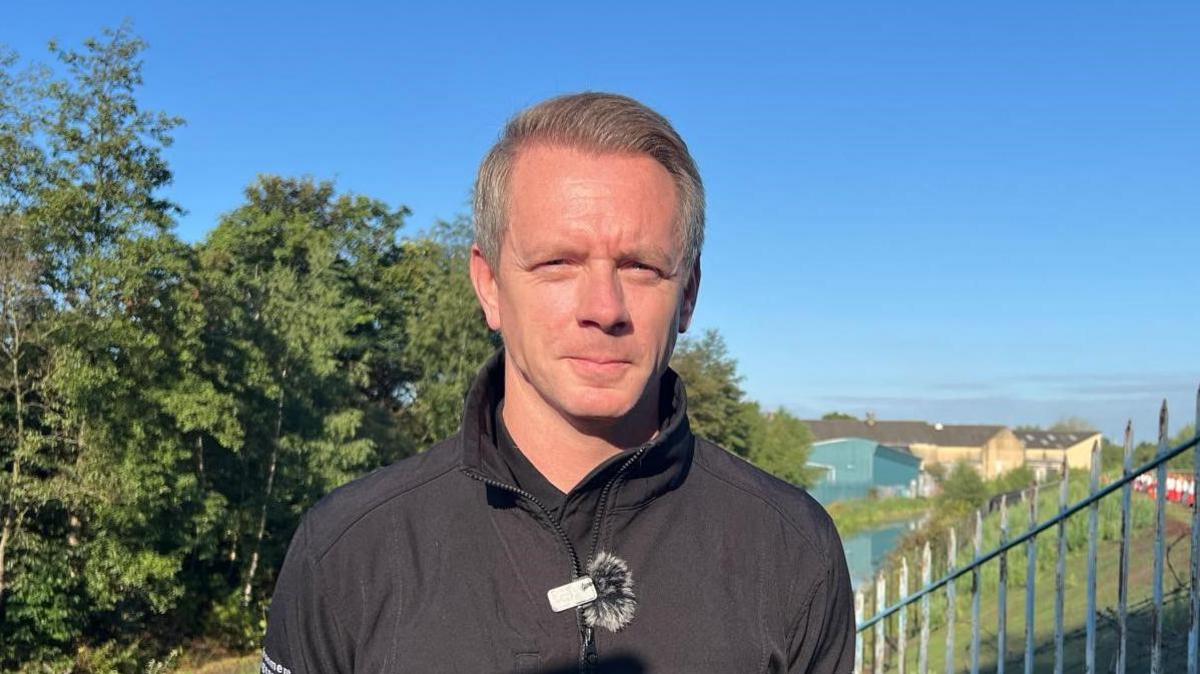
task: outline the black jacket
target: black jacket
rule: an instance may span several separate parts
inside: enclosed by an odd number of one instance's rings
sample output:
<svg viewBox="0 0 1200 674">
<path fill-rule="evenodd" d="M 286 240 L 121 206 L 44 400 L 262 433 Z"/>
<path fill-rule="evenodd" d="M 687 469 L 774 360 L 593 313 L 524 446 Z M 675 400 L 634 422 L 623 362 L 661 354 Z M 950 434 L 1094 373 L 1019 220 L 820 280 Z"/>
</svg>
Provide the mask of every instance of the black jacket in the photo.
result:
<svg viewBox="0 0 1200 674">
<path fill-rule="evenodd" d="M 496 452 L 495 408 L 503 392 L 503 360 L 498 354 L 481 372 L 468 395 L 461 432 L 421 454 L 376 471 L 329 494 L 305 516 L 292 541 L 273 596 L 263 656 L 264 672 L 570 672 L 586 670 L 625 672 L 849 672 L 854 650 L 853 602 L 842 546 L 830 518 L 809 495 L 689 432 L 683 384 L 669 370 L 663 382 L 665 423 L 655 441 L 613 457 L 588 475 L 551 514 L 534 496 L 512 484 L 513 473 Z M 627 562 L 637 603 L 632 622 L 616 632 L 585 626 L 581 608 L 552 613 L 546 591 L 579 577 L 593 554 L 603 549 Z"/>
</svg>

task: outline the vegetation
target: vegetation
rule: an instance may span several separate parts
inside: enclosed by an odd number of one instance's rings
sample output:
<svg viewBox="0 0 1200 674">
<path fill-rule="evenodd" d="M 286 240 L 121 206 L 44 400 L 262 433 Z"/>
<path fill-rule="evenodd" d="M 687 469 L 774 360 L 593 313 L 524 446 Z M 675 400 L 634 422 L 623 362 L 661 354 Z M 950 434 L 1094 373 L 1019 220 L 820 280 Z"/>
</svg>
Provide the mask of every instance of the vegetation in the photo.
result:
<svg viewBox="0 0 1200 674">
<path fill-rule="evenodd" d="M 678 343 L 671 365 L 687 383 L 689 418 L 694 432 L 749 460 L 769 472 L 793 484 L 807 487 L 815 483 L 818 473 L 806 465 L 811 448 L 811 433 L 805 424 L 782 408 L 764 413 L 756 402 L 747 400 L 740 386 L 741 378 L 722 338 L 715 330 L 709 330 L 699 338 L 684 338 Z"/>
<path fill-rule="evenodd" d="M 1133 495 L 1130 589 L 1131 635 L 1131 671 L 1143 671 L 1148 667 L 1150 574 L 1154 544 L 1154 503 L 1143 494 Z M 1115 653 L 1115 611 L 1119 573 L 1120 497 L 1104 498 L 1099 507 L 1098 603 L 1101 613 L 1098 663 L 1107 668 Z M 1166 631 L 1168 635 L 1167 672 L 1183 665 L 1185 639 L 1179 639 L 1187 620 L 1185 595 L 1177 589 L 1187 585 L 1189 510 L 1169 503 L 1166 589 L 1168 600 Z M 1066 524 L 1067 547 L 1065 612 L 1067 671 L 1082 671 L 1088 536 L 1087 512 L 1072 517 Z M 945 526 L 930 526 L 912 533 L 888 560 L 888 597 L 895 601 L 901 557 L 908 562 L 911 591 L 915 590 L 919 576 L 921 548 L 928 540 L 933 551 L 933 578 L 941 577 L 947 570 L 946 554 L 949 527 L 956 529 L 959 566 L 972 557 L 975 515 L 971 513 Z M 1037 538 L 1035 624 L 1036 670 L 1052 668 L 1055 571 L 1057 560 L 1057 538 L 1053 531 Z M 1010 667 L 1019 668 L 1024 651 L 1024 616 L 1027 575 L 1026 546 L 1019 546 L 1007 555 L 1008 581 L 1007 617 L 1008 637 L 1005 659 Z M 980 660 L 985 669 L 994 669 L 997 658 L 996 622 L 998 618 L 999 563 L 985 564 L 980 575 L 982 639 Z M 957 580 L 955 671 L 966 671 L 969 661 L 972 580 L 969 575 Z M 946 607 L 945 592 L 937 592 L 931 600 L 932 632 L 930 642 L 930 666 L 945 667 Z M 1001 541 L 1001 513 L 996 511 L 984 516 L 982 550 L 993 550 Z M 1008 529 L 1010 537 L 1029 529 L 1029 510 L 1025 502 L 1013 502 L 1008 509 Z M 1044 521 L 1058 510 L 1058 487 L 1041 489 L 1038 498 L 1038 521 Z M 1087 496 L 1089 477 L 1084 471 L 1071 472 L 1069 487 L 1071 504 Z M 916 665 L 918 616 L 915 605 L 909 617 L 909 668 Z M 895 619 L 889 627 L 889 649 L 895 649 Z M 868 653 L 873 647 L 873 633 L 864 637 Z M 867 612 L 874 610 L 869 599 Z"/>
<path fill-rule="evenodd" d="M 218 221 L 203 242 L 187 245 L 172 232 L 180 207 L 161 196 L 174 177 L 163 154 L 183 120 L 139 105 L 144 44 L 123 27 L 73 50 L 51 46 L 60 69 L 26 68 L 13 54 L 0 54 L 0 671 L 160 672 L 195 662 L 189 652 L 246 653 L 260 642 L 275 576 L 300 515 L 326 492 L 374 468 L 410 455 L 456 429 L 464 391 L 477 368 L 499 344 L 480 316 L 466 273 L 471 223 L 461 218 L 418 236 L 401 236 L 408 210 L 365 196 L 342 193 L 331 182 L 264 175 L 246 188 L 242 203 Z M 681 342 L 675 363 L 688 380 L 695 429 L 788 480 L 804 484 L 808 439 L 799 422 L 782 410 L 764 414 L 742 394 L 736 369 L 718 334 Z M 255 669 L 251 661 L 236 661 L 236 671 Z"/>
<path fill-rule="evenodd" d="M 1047 428 L 1043 428 L 1037 425 L 1019 425 L 1014 428 L 1014 432 L 1031 431 L 1046 431 L 1066 433 L 1092 433 L 1097 432 L 1094 424 L 1087 420 L 1076 416 L 1066 416 L 1058 420 Z"/>
<path fill-rule="evenodd" d="M 833 519 L 839 534 L 843 540 L 864 531 L 868 531 L 899 522 L 904 522 L 920 516 L 929 511 L 931 506 L 929 500 L 921 498 L 894 497 L 883 499 L 858 499 L 835 502 L 828 506 L 827 510 Z"/>
</svg>

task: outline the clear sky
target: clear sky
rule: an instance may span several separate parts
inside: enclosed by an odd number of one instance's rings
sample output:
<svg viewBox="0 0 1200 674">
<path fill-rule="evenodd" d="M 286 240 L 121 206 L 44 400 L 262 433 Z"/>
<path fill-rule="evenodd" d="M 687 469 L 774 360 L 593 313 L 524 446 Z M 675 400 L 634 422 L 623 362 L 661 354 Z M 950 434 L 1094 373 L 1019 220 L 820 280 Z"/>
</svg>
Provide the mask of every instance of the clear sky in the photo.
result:
<svg viewBox="0 0 1200 674">
<path fill-rule="evenodd" d="M 496 3 L 292 2 L 5 2 L 0 40 L 26 56 L 46 61 L 45 42 L 53 37 L 73 46 L 128 17 L 148 43 L 143 103 L 188 119 L 168 154 L 177 178 L 169 193 L 188 210 L 177 230 L 187 240 L 201 239 L 259 172 L 337 179 L 338 187 L 411 207 L 411 231 L 464 212 L 474 169 L 507 116 L 550 95 L 588 89 L 617 91 L 637 97 L 667 115 L 686 138 L 702 169 L 710 204 L 697 328 L 718 327 L 738 360 L 750 397 L 807 416 L 835 410 L 956 423 L 1048 424 L 1065 415 L 1082 416 L 1112 435 L 1132 416 L 1140 439 L 1151 437 L 1160 400 L 1170 399 L 1175 429 L 1192 418 L 1200 368 L 1200 2 L 632 3 Z"/>
</svg>

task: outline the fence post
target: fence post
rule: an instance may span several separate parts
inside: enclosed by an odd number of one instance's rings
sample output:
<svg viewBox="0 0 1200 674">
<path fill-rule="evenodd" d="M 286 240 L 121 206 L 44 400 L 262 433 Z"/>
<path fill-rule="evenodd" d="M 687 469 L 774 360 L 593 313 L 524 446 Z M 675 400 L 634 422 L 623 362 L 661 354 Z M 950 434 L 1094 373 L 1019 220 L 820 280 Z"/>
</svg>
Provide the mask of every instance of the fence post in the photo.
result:
<svg viewBox="0 0 1200 674">
<path fill-rule="evenodd" d="M 854 674 L 862 674 L 863 654 L 863 643 L 861 634 L 857 634 L 855 641 L 854 666 Z M 860 589 L 854 593 L 855 605 L 855 614 L 856 624 L 861 624 L 863 620 L 864 610 L 864 596 L 862 590 Z"/>
<path fill-rule="evenodd" d="M 997 674 L 1004 674 L 1007 651 L 1006 647 L 1007 635 L 1007 612 L 1006 608 L 1007 594 L 1007 552 L 1002 552 L 999 557 L 998 615 L 997 650 Z M 1001 496 L 1000 511 L 1000 546 L 1005 545 L 1008 541 L 1008 527 L 1007 494 Z"/>
<path fill-rule="evenodd" d="M 873 665 L 875 674 L 883 674 L 884 670 L 886 653 L 885 625 L 887 620 L 879 620 L 875 625 L 874 662 Z M 879 614 L 886 606 L 886 575 L 884 571 L 880 571 L 876 580 L 876 590 L 875 613 Z"/>
<path fill-rule="evenodd" d="M 1130 558 L 1131 512 L 1132 484 L 1128 482 L 1123 486 L 1122 503 L 1121 538 L 1119 555 L 1118 614 L 1118 652 L 1116 674 L 1125 674 L 1128 656 L 1128 581 Z M 1132 471 L 1132 421 L 1129 420 L 1125 429 L 1123 463 L 1123 477 L 1128 478 Z"/>
<path fill-rule="evenodd" d="M 1188 640 L 1188 674 L 1197 674 L 1198 647 L 1200 649 L 1200 494 L 1197 494 L 1197 489 L 1200 485 L 1200 445 L 1192 448 L 1194 465 L 1192 486 L 1189 496 L 1185 501 L 1191 500 L 1193 510 L 1192 517 L 1190 575 L 1190 626 Z M 1195 435 L 1200 438 L 1200 389 L 1198 389 L 1197 396 L 1195 422 Z"/>
<path fill-rule="evenodd" d="M 1153 585 L 1152 628 L 1151 658 L 1150 669 L 1151 674 L 1158 674 L 1162 673 L 1163 603 L 1163 582 L 1165 542 L 1165 515 L 1167 470 L 1165 462 L 1158 464 L 1155 483 L 1156 497 L 1156 531 Z M 1158 444 L 1158 456 L 1163 455 L 1167 449 L 1168 408 L 1164 398 L 1160 414 Z"/>
<path fill-rule="evenodd" d="M 948 603 L 947 610 L 946 664 L 946 674 L 955 674 L 954 662 L 955 658 L 954 648 L 956 623 L 956 590 L 954 581 L 950 581 L 946 587 L 946 591 Z M 948 573 L 952 573 L 956 567 L 956 532 L 952 526 L 949 530 L 948 557 Z"/>
<path fill-rule="evenodd" d="M 981 628 L 980 623 L 981 593 L 981 577 L 979 565 L 972 568 L 972 630 L 971 653 L 971 674 L 979 674 L 980 640 Z M 981 510 L 975 510 L 974 546 L 975 560 L 979 559 L 982 553 L 983 521 Z"/>
<path fill-rule="evenodd" d="M 1064 656 L 1063 605 L 1064 605 L 1067 546 L 1065 513 L 1068 507 L 1069 493 L 1069 466 L 1065 453 L 1061 465 L 1061 473 L 1058 533 L 1058 556 L 1056 570 L 1055 621 L 1055 674 L 1063 674 Z"/>
<path fill-rule="evenodd" d="M 1031 537 L 1027 544 L 1026 612 L 1026 638 L 1024 668 L 1025 674 L 1033 674 L 1034 663 L 1035 633 L 1035 619 L 1037 556 L 1037 542 L 1036 537 Z M 1030 491 L 1029 506 L 1029 529 L 1031 533 L 1036 528 L 1038 523 L 1038 498 L 1039 490 L 1036 481 Z"/>
<path fill-rule="evenodd" d="M 907 615 L 909 610 L 909 606 L 905 606 L 900 609 L 898 619 L 898 641 L 897 646 L 898 668 L 898 674 L 905 674 L 906 670 Z M 902 557 L 899 584 L 899 596 L 902 601 L 908 594 L 908 566 L 906 557 Z"/>
<path fill-rule="evenodd" d="M 930 596 L 927 592 L 921 599 L 921 626 L 918 656 L 918 674 L 928 674 L 928 653 L 930 633 Z M 921 576 L 922 587 L 926 588 L 930 585 L 932 574 L 931 569 L 932 563 L 930 543 L 927 538 L 922 549 Z"/>
<path fill-rule="evenodd" d="M 1096 636 L 1096 598 L 1099 500 L 1094 500 L 1089 507 L 1089 526 L 1087 598 L 1085 670 L 1087 674 L 1096 674 L 1095 656 Z M 1094 442 L 1091 457 L 1091 470 L 1089 495 L 1094 497 L 1099 488 L 1099 481 L 1101 465 L 1100 444 L 1098 440 Z"/>
</svg>

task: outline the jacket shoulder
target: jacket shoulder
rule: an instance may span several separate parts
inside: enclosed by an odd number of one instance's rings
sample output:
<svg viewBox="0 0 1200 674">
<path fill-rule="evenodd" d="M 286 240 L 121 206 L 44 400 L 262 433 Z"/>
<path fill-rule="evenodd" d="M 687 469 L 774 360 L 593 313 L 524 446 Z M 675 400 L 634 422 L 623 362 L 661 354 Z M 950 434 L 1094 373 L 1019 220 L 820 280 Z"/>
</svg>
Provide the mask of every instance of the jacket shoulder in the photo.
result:
<svg viewBox="0 0 1200 674">
<path fill-rule="evenodd" d="M 775 513 L 794 533 L 802 538 L 815 550 L 820 552 L 826 564 L 834 551 L 841 555 L 841 540 L 832 519 L 824 508 L 806 490 L 778 478 L 710 441 L 697 438 L 695 462 L 706 474 L 746 497 L 760 502 Z"/>
<path fill-rule="evenodd" d="M 431 484 L 458 468 L 460 458 L 459 439 L 457 435 L 442 441 L 421 453 L 379 468 L 334 490 L 320 500 L 305 514 L 303 524 L 306 529 L 308 549 L 314 560 L 320 560 L 348 531 L 380 509 L 393 504 L 395 500 Z"/>
</svg>

